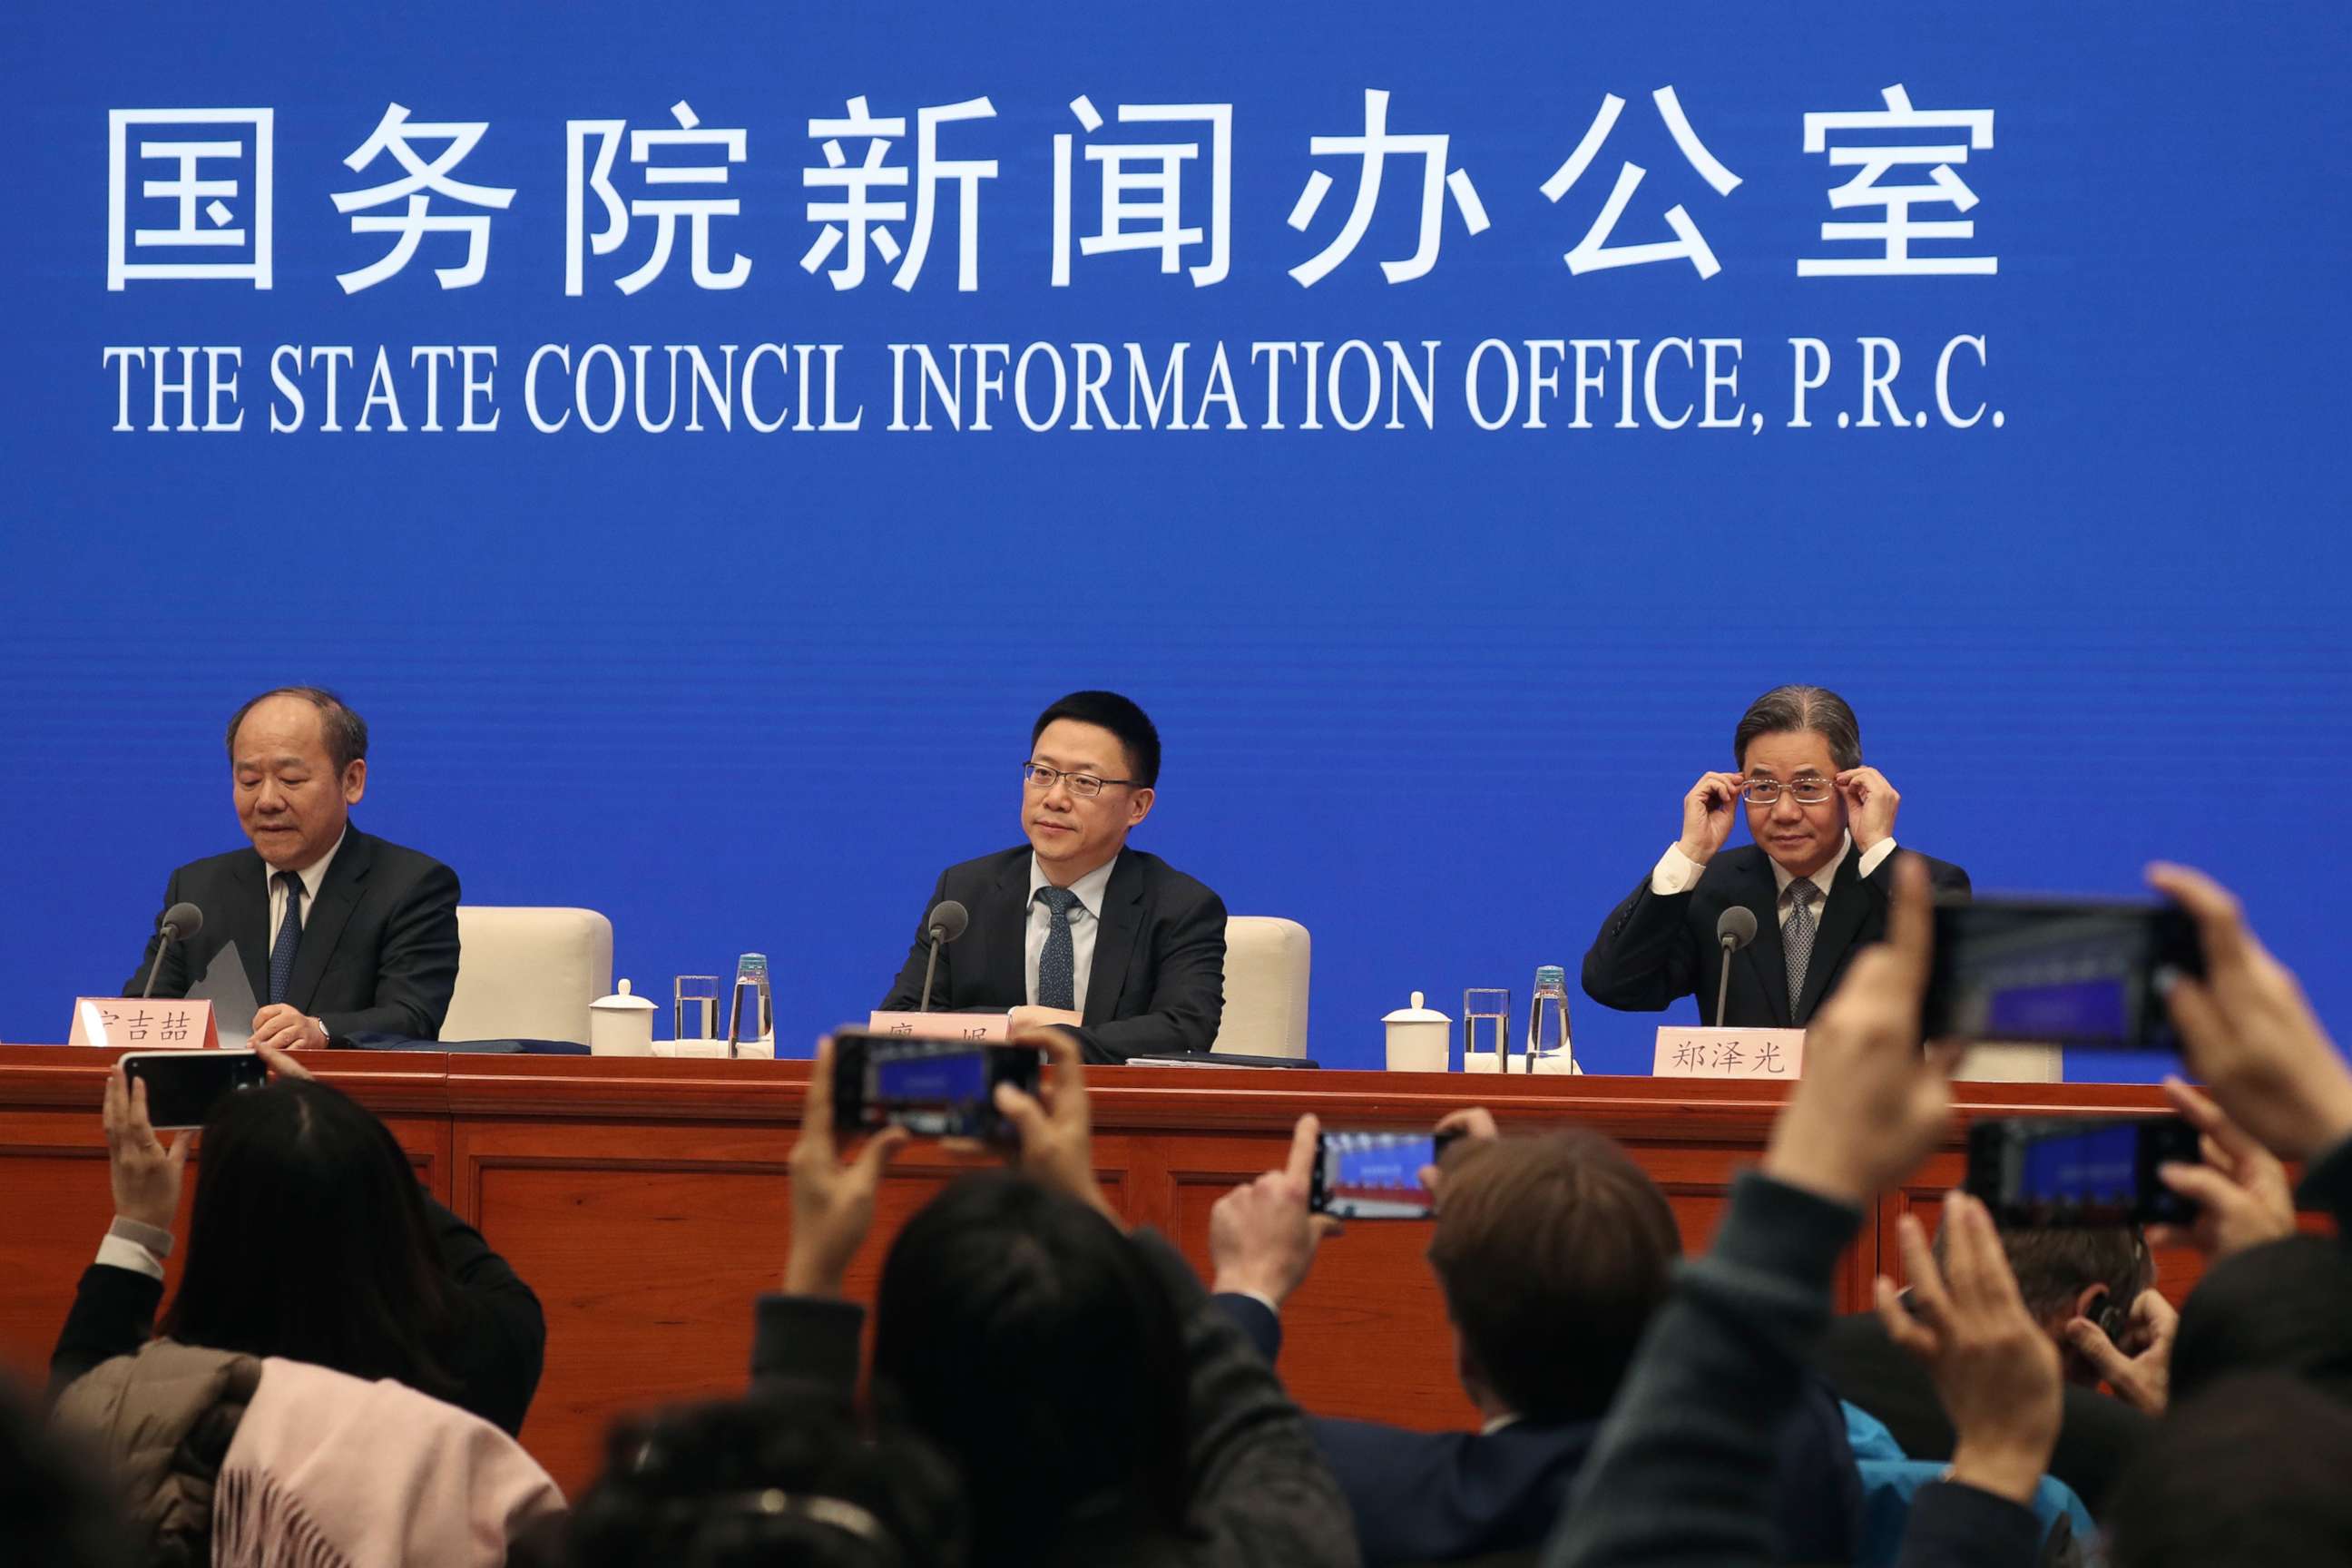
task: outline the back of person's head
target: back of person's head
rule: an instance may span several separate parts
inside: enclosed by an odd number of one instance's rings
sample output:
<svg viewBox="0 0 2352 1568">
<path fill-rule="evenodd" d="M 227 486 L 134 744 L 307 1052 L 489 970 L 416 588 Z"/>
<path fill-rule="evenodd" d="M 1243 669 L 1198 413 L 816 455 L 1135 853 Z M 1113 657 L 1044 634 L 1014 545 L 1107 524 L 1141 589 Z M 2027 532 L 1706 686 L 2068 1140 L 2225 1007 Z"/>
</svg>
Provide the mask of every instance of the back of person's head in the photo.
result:
<svg viewBox="0 0 2352 1568">
<path fill-rule="evenodd" d="M 2175 1403 L 2140 1449 L 2108 1500 L 2112 1568 L 2294 1568 L 2352 1560 L 2352 1409 L 2289 1376 L 2266 1373 L 2223 1378 L 2188 1401 Z"/>
<path fill-rule="evenodd" d="M 1680 1235 L 1663 1193 L 1614 1141 L 1588 1129 L 1570 1129 L 1538 1137 L 1489 1140 L 1454 1146 L 1445 1160 L 1440 1207 L 1429 1254 L 1468 1361 L 1493 1395 L 1523 1417 L 1539 1421 L 1596 1420 L 1607 1410 L 1644 1329 L 1667 1295 L 1673 1265 L 1680 1254 Z"/>
<path fill-rule="evenodd" d="M 2174 1400 L 2187 1399 L 2231 1374 L 2268 1372 L 2286 1373 L 2352 1407 L 2352 1258 L 2334 1238 L 2298 1235 L 2247 1249 L 2219 1261 L 2200 1281 L 2183 1307 L 2170 1360 L 2170 1389 Z"/>
<path fill-rule="evenodd" d="M 938 1442 L 958 1462 L 968 1486 L 978 1561 L 1042 1561 L 1076 1520 L 1109 1514 L 1132 1519 L 1146 1531 L 1180 1529 L 1189 1491 L 1185 1456 L 1187 1382 L 1181 1331 L 1173 1303 L 1143 1254 L 1100 1213 L 1015 1174 L 993 1173 L 960 1180 L 918 1213 L 899 1234 L 886 1259 L 877 1298 L 873 1380 L 877 1407 Z"/>
<path fill-rule="evenodd" d="M 382 1121 L 338 1090 L 316 1080 L 281 1078 L 265 1088 L 229 1096 L 205 1122 L 198 1147 L 198 1173 L 183 1279 L 160 1331 L 184 1343 L 308 1362 L 368 1379 L 391 1378 L 442 1398 L 456 1392 L 434 1349 L 446 1324 L 450 1300 L 421 1194 L 406 1156 Z"/>
<path fill-rule="evenodd" d="M 906 1434 L 887 1433 L 868 1444 L 841 1401 L 823 1394 L 764 1392 L 746 1399 L 682 1406 L 621 1420 L 608 1432 L 605 1471 L 577 1504 L 567 1527 L 562 1558 L 572 1568 L 960 1568 L 966 1561 L 967 1529 L 961 1491 L 952 1468 L 929 1445 Z"/>
<path fill-rule="evenodd" d="M 2080 1312 L 2095 1321 L 2112 1309 L 2117 1327 L 2136 1299 L 2154 1283 L 2154 1267 L 2142 1233 L 2135 1226 L 2007 1227 L 2000 1231 L 2002 1246 L 2029 1314 L 2053 1334 L 2063 1334 L 2063 1325 Z M 1936 1254 L 1941 1258 L 1940 1237 Z"/>
<path fill-rule="evenodd" d="M 11 1568 L 131 1568 L 131 1546 L 118 1524 L 121 1505 L 92 1458 L 70 1435 L 44 1429 L 13 1385 L 0 1378 L 0 1542 L 6 1549 L 0 1556 Z"/>
<path fill-rule="evenodd" d="M 1118 740 L 1127 755 L 1130 782 L 1144 788 L 1155 787 L 1161 759 L 1160 741 L 1154 723 L 1138 704 L 1121 694 L 1102 690 L 1085 690 L 1066 695 L 1042 712 L 1033 726 L 1032 746 L 1052 723 L 1066 719 L 1108 731 Z"/>
</svg>

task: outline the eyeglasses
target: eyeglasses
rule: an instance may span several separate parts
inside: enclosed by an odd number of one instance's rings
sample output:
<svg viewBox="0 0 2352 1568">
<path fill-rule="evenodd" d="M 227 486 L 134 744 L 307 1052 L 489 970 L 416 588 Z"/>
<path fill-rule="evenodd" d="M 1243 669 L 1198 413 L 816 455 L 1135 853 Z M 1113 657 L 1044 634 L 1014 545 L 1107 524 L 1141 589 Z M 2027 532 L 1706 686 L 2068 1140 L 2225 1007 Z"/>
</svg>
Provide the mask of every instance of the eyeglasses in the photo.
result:
<svg viewBox="0 0 2352 1568">
<path fill-rule="evenodd" d="M 1023 775 L 1026 785 L 1042 793 L 1051 790 L 1056 782 L 1064 783 L 1073 795 L 1082 798 L 1094 798 L 1108 785 L 1140 787 L 1138 781 L 1103 778 L 1087 773 L 1064 772 L 1031 761 L 1023 764 Z"/>
<path fill-rule="evenodd" d="M 1768 806 L 1777 804 L 1784 788 L 1797 803 L 1809 805 L 1826 803 L 1835 795 L 1835 786 L 1832 780 L 1808 774 L 1785 784 L 1776 779 L 1754 779 L 1744 782 L 1741 791 L 1743 798 L 1752 804 Z"/>
</svg>

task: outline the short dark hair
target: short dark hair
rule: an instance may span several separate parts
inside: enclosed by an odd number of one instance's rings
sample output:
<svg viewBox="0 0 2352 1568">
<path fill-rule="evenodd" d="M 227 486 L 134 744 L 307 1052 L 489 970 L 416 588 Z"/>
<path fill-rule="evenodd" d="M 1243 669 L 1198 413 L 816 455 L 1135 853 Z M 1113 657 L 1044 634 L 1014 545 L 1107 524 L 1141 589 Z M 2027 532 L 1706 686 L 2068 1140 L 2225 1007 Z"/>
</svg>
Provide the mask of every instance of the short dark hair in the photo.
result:
<svg viewBox="0 0 2352 1568">
<path fill-rule="evenodd" d="M 208 1118 L 202 1131 L 202 1178 L 196 1184 L 183 1278 L 159 1331 L 189 1345 L 309 1362 L 368 1380 L 391 1379 L 453 1402 L 461 1393 L 441 1358 L 452 1314 L 448 1287 L 419 1186 L 406 1155 L 382 1122 L 339 1090 L 315 1079 L 280 1079 L 268 1087 L 231 1095 Z"/>
<path fill-rule="evenodd" d="M 810 1388 L 767 1389 L 745 1398 L 683 1405 L 620 1419 L 607 1431 L 605 1471 L 572 1510 L 559 1559 L 572 1568 L 956 1568 L 966 1561 L 967 1527 L 959 1479 L 945 1459 L 918 1437 L 887 1430 L 866 1441 L 845 1398 Z M 765 1506 L 776 1493 L 795 1499 L 795 1506 Z"/>
<path fill-rule="evenodd" d="M 1036 720 L 1032 731 L 1032 748 L 1046 728 L 1056 721 L 1070 720 L 1107 730 L 1118 740 L 1126 754 L 1129 778 L 1141 787 L 1154 787 L 1160 763 L 1160 743 L 1155 725 L 1139 706 L 1121 694 L 1102 690 L 1083 690 L 1065 696 L 1047 708 Z"/>
<path fill-rule="evenodd" d="M 1188 1388 L 1181 1326 L 1170 1292 L 1136 1244 L 1095 1209 L 1010 1172 L 971 1176 L 950 1186 L 909 1220 L 886 1257 L 876 1300 L 872 1384 L 878 1415 L 900 1419 L 950 1453 L 968 1482 L 977 1562 L 1044 1563 L 1083 1506 L 1141 1516 L 1167 1533 L 1181 1531 L 1190 1492 L 1186 1454 Z"/>
<path fill-rule="evenodd" d="M 1596 1420 L 1608 1409 L 1644 1329 L 1669 1292 L 1671 1270 L 1681 1251 L 1678 1228 L 1663 1193 L 1612 1139 L 1577 1127 L 1531 1138 L 1508 1138 L 1455 1145 L 1445 1159 L 1440 1206 L 1428 1257 L 1475 1371 L 1514 1412 L 1533 1421 Z"/>
<path fill-rule="evenodd" d="M 1851 707 L 1837 693 L 1818 686 L 1793 684 L 1776 687 L 1754 700 L 1739 721 L 1734 734 L 1734 766 L 1744 771 L 1746 752 L 1752 741 L 1765 734 L 1810 731 L 1821 735 L 1827 743 L 1835 764 L 1841 770 L 1860 766 L 1862 758 L 1858 722 Z"/>
<path fill-rule="evenodd" d="M 364 721 L 335 692 L 318 686 L 298 685 L 274 689 L 253 697 L 237 709 L 227 725 L 226 742 L 233 764 L 236 738 L 243 721 L 256 706 L 274 697 L 293 697 L 307 701 L 320 710 L 326 750 L 339 777 L 355 761 L 365 759 L 368 747 L 368 729 Z"/>
<path fill-rule="evenodd" d="M 2300 1234 L 2245 1249 L 2219 1261 L 2202 1277 L 2182 1308 L 2170 1364 L 2175 1398 L 2193 1398 L 2200 1390 L 2235 1373 L 2284 1372 L 2352 1405 L 2352 1258 L 2335 1238 Z"/>
<path fill-rule="evenodd" d="M 2026 1310 L 2042 1322 L 2062 1312 L 2071 1318 L 2082 1291 L 2095 1285 L 2106 1286 L 2111 1305 L 2126 1310 L 2154 1281 L 2153 1263 L 2142 1232 L 2136 1226 L 2098 1226 L 2091 1227 L 2003 1227 L 1999 1234 Z M 1936 1249 L 1938 1259 L 1943 1256 L 1939 1233 Z"/>
<path fill-rule="evenodd" d="M 2109 1559 L 2116 1568 L 2275 1568 L 2279 1565 L 2342 1563 L 2352 1534 L 2352 1489 L 2343 1479 L 2352 1468 L 2352 1409 L 2288 1375 L 2271 1373 L 2230 1377 L 2192 1398 L 2176 1403 L 2146 1437 L 2101 1511 L 2109 1531 Z"/>
</svg>

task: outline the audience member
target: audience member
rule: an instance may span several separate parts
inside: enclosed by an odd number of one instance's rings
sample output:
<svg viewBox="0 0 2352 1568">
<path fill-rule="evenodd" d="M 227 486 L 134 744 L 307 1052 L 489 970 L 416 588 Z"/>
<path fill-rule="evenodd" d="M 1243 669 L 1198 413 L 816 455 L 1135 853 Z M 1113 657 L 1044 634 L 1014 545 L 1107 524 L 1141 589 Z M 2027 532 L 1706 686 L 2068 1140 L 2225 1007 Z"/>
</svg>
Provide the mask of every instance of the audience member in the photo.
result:
<svg viewBox="0 0 2352 1568">
<path fill-rule="evenodd" d="M 392 1378 L 478 1415 L 510 1435 L 520 1431 L 541 1369 L 545 1330 L 538 1299 L 476 1231 L 422 1191 L 405 1154 L 379 1120 L 284 1055 L 265 1047 L 275 1081 L 222 1101 L 203 1128 L 204 1172 L 194 1200 L 185 1270 L 159 1332 L 180 1344 L 252 1357 L 278 1356 L 334 1369 L 364 1379 Z M 103 1112 L 116 1217 L 79 1290 L 50 1361 L 53 1394 L 108 1359 L 136 1353 L 153 1335 L 191 1138 L 184 1133 L 166 1147 L 148 1121 L 145 1084 L 128 1082 L 118 1067 L 109 1077 Z"/>
<path fill-rule="evenodd" d="M 1665 1297 L 1681 1241 L 1664 1195 L 1612 1140 L 1581 1128 L 1503 1140 L 1486 1111 L 1456 1112 L 1439 1126 L 1471 1134 L 1449 1151 L 1442 1170 L 1423 1174 L 1443 1195 L 1428 1253 L 1454 1328 L 1457 1368 L 1465 1391 L 1486 1421 L 1479 1432 L 1423 1433 L 1362 1421 L 1311 1417 L 1310 1426 L 1345 1489 L 1370 1563 L 1425 1563 L 1536 1547 L 1554 1523 L 1643 1334 Z M 1280 1348 L 1280 1307 L 1303 1280 L 1329 1223 L 1307 1210 L 1318 1124 L 1309 1116 L 1297 1124 L 1287 1165 L 1225 1195 L 1213 1211 L 1210 1237 L 1217 1299 L 1273 1363 Z M 1825 1390 L 1814 1389 L 1780 1426 L 1777 1445 L 1777 1515 L 1784 1561 L 1843 1562 L 1854 1548 L 1859 1489 L 1839 1409 Z"/>
<path fill-rule="evenodd" d="M 2352 1410 L 2295 1378 L 2273 1373 L 2230 1377 L 2182 1399 L 2143 1451 L 2116 1496 L 2109 1542 L 2110 1568 L 2296 1568 L 2352 1561 Z"/>
<path fill-rule="evenodd" d="M 562 1559 L 572 1568 L 961 1568 L 967 1558 L 968 1527 L 961 1489 L 951 1466 L 928 1444 L 901 1433 L 868 1444 L 856 1430 L 847 1401 L 826 1391 L 782 1390 L 762 1396 L 685 1406 L 621 1420 L 608 1433 L 605 1473 L 582 1499 L 570 1521 Z"/>
<path fill-rule="evenodd" d="M 886 1258 L 875 1319 L 873 1404 L 941 1446 L 961 1469 L 971 1502 L 976 1563 L 1340 1566 L 1360 1561 L 1343 1496 L 1278 1382 L 1171 1248 L 1149 1232 L 1128 1237 L 1096 1184 L 1079 1044 L 1064 1030 L 1024 1036 L 1051 1058 L 1045 1103 L 1003 1086 L 997 1102 L 1019 1133 L 1019 1173 L 958 1182 L 912 1219 Z M 761 1300 L 752 1363 L 756 1385 L 854 1389 L 863 1310 L 840 1300 L 843 1275 L 871 1226 L 877 1181 L 901 1133 L 880 1133 L 846 1166 L 835 1152 L 829 1041 L 819 1045 L 801 1137 L 792 1157 L 793 1222 L 782 1294 Z"/>
<path fill-rule="evenodd" d="M 0 1541 L 7 1543 L 10 1568 L 132 1568 L 129 1534 L 121 1522 L 118 1493 L 97 1456 L 69 1436 L 44 1430 L 13 1385 L 0 1378 Z"/>
</svg>

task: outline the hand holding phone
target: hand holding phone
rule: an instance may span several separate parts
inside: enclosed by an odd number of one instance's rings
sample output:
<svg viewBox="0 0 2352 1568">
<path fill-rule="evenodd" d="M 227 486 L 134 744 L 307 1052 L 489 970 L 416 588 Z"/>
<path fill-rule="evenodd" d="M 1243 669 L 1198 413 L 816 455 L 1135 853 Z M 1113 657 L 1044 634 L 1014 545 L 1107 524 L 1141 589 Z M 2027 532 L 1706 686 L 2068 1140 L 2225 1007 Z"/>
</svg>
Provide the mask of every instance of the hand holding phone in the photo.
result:
<svg viewBox="0 0 2352 1568">
<path fill-rule="evenodd" d="M 2163 997 L 2176 979 L 2205 973 L 2195 926 L 2186 910 L 2171 903 L 1992 899 L 1936 907 L 1931 971 L 1922 1010 L 1923 1036 L 1928 1039 L 2006 1040 L 2111 1048 L 2171 1050 L 2178 1047 Z"/>
<path fill-rule="evenodd" d="M 2198 1205 L 2158 1174 L 2160 1165 L 2195 1163 L 2200 1155 L 2198 1131 L 2181 1118 L 2047 1119 L 2021 1118 L 1979 1121 L 1969 1128 L 1966 1191 L 1984 1204 L 2003 1226 L 2066 1227 L 2193 1223 Z"/>
<path fill-rule="evenodd" d="M 1013 1141 L 1014 1132 L 996 1106 L 995 1089 L 1005 1083 L 1034 1097 L 1040 1081 L 1041 1057 L 1035 1046 L 927 1039 L 845 1029 L 834 1036 L 832 1088 L 835 1128 L 844 1131 L 900 1127 L 919 1136 L 974 1139 L 1002 1143 Z"/>
<path fill-rule="evenodd" d="M 1438 1165 L 1444 1149 L 1463 1134 L 1454 1131 L 1430 1133 L 1355 1131 L 1318 1132 L 1309 1189 L 1309 1210 L 1343 1219 L 1427 1218 L 1434 1212 L 1434 1196 L 1422 1182 L 1423 1170 Z"/>
</svg>

